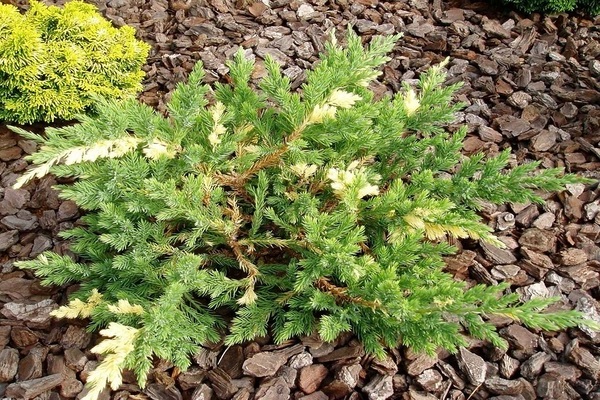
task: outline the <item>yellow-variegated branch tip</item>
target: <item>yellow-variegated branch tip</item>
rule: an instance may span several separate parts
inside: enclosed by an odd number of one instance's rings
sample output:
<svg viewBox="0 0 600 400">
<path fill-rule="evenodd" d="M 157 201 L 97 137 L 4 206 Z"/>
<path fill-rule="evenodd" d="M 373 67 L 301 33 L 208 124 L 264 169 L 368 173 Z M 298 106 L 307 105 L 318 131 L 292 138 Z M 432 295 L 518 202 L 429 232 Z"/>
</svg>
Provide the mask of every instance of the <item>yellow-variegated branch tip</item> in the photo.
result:
<svg viewBox="0 0 600 400">
<path fill-rule="evenodd" d="M 59 318 L 65 318 L 69 319 L 80 318 L 89 318 L 92 312 L 102 301 L 102 295 L 97 289 L 93 289 L 86 302 L 84 302 L 79 299 L 75 299 L 71 301 L 66 305 L 59 308 L 51 312 L 50 315 Z"/>
<path fill-rule="evenodd" d="M 88 392 L 82 400 L 96 400 L 101 392 L 109 385 L 112 390 L 117 390 L 120 386 L 122 382 L 122 372 L 125 361 L 127 357 L 134 349 L 135 341 L 138 336 L 140 331 L 135 328 L 113 322 L 108 325 L 108 328 L 100 331 L 100 334 L 106 338 L 90 350 L 94 353 L 105 356 L 100 364 L 90 374 L 86 383 Z"/>
</svg>

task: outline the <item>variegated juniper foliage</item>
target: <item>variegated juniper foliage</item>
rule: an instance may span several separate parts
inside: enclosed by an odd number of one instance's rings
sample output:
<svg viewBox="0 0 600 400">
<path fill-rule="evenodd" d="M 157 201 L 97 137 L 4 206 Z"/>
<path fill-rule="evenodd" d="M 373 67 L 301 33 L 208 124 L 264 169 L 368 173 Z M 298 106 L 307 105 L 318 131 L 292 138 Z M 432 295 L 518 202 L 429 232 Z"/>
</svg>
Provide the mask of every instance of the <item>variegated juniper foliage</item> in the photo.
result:
<svg viewBox="0 0 600 400">
<path fill-rule="evenodd" d="M 76 114 L 86 112 L 96 95 L 114 98 L 133 96 L 142 89 L 141 82 L 144 74 L 141 68 L 148 54 L 149 45 L 135 39 L 135 29 L 125 26 L 118 29 L 100 15 L 95 6 L 79 1 L 71 1 L 62 8 L 51 6 L 32 0 L 28 11 L 23 15 L 12 5 L 0 4 L 0 121 L 10 121 L 24 124 L 38 121 L 71 120 Z"/>
<path fill-rule="evenodd" d="M 462 157 L 460 151 L 466 130 L 450 135 L 443 129 L 460 106 L 451 102 L 458 85 L 444 86 L 443 64 L 432 68 L 420 78 L 419 86 L 375 102 L 369 86 L 399 36 L 377 37 L 364 49 L 359 38 L 350 32 L 345 50 L 333 40 L 297 94 L 272 58 L 265 59 L 267 74 L 255 91 L 248 85 L 254 67 L 241 50 L 229 64 L 232 85 L 205 86 L 202 65 L 197 63 L 186 84 L 180 84 L 172 95 L 167 118 L 135 100 L 101 102 L 96 117 L 83 117 L 79 125 L 48 129 L 46 139 L 17 129 L 19 133 L 42 144 L 41 151 L 28 157 L 36 166 L 20 179 L 17 186 L 50 172 L 62 177 L 77 177 L 75 184 L 59 186 L 61 195 L 85 209 L 84 225 L 64 232 L 80 262 L 49 252 L 18 266 L 33 269 L 46 285 L 82 284 L 70 303 L 56 312 L 57 317 L 91 317 L 91 326 L 109 338 L 93 350 L 108 355 L 90 380 L 93 395 L 108 383 L 117 388 L 122 367 L 134 369 L 143 386 L 154 356 L 169 359 L 182 369 L 189 365 L 189 357 L 203 342 L 216 341 L 227 326 L 227 344 L 239 343 L 272 332 L 277 342 L 316 331 L 329 342 L 343 332 L 353 331 L 371 354 L 384 355 L 384 348 L 401 344 L 430 353 L 441 347 L 454 351 L 466 341 L 459 333 L 466 329 L 471 335 L 505 345 L 485 316 L 504 315 L 536 328 L 556 330 L 584 322 L 578 312 L 539 313 L 555 299 L 538 299 L 520 304 L 516 294 L 501 295 L 507 286 L 467 288 L 444 271 L 442 256 L 456 251 L 445 239 L 450 236 L 500 243 L 475 213 L 481 202 L 543 202 L 532 189 L 556 190 L 579 179 L 552 168 L 536 172 L 537 162 L 507 169 L 509 151 L 487 160 L 481 155 Z M 229 325 L 214 310 L 225 306 L 234 315 Z"/>
</svg>

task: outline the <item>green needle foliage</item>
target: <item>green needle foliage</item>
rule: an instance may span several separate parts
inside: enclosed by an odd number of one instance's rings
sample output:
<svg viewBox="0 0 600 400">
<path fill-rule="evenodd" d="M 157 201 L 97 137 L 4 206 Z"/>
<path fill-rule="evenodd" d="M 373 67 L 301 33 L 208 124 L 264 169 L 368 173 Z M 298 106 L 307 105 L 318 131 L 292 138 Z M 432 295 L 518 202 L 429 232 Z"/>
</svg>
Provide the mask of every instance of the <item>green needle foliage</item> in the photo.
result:
<svg viewBox="0 0 600 400">
<path fill-rule="evenodd" d="M 94 117 L 84 117 L 78 125 L 48 129 L 45 138 L 15 128 L 21 135 L 40 142 L 42 150 L 28 157 L 36 165 L 18 181 L 17 187 L 50 172 L 58 176 L 79 178 L 74 184 L 59 186 L 61 195 L 86 210 L 85 225 L 64 232 L 80 261 L 48 252 L 18 266 L 33 269 L 46 285 L 82 284 L 70 303 L 55 314 L 67 318 L 91 317 L 91 328 L 102 328 L 106 339 L 94 351 L 107 355 L 91 382 L 92 392 L 101 390 L 107 382 L 118 388 L 121 368 L 133 368 L 143 386 L 153 356 L 169 359 L 182 369 L 189 365 L 189 356 L 204 342 L 217 340 L 227 326 L 226 344 L 240 343 L 271 332 L 278 342 L 317 331 L 328 342 L 344 332 L 354 332 L 368 351 L 382 357 L 386 348 L 403 344 L 419 351 L 433 352 L 440 347 L 453 351 L 466 344 L 461 331 L 506 346 L 486 317 L 503 314 L 534 328 L 556 330 L 584 323 L 579 312 L 540 313 L 554 298 L 521 304 L 515 294 L 502 295 L 507 286 L 469 288 L 445 272 L 442 256 L 455 252 L 447 237 L 472 238 L 501 245 L 475 212 L 482 202 L 543 202 L 532 190 L 557 190 L 580 179 L 554 168 L 536 173 L 537 162 L 507 169 L 509 151 L 487 160 L 481 155 L 465 158 L 460 152 L 466 130 L 450 135 L 443 127 L 461 106 L 451 103 L 457 85 L 445 87 L 443 65 L 434 67 L 422 76 L 418 85 L 376 102 L 368 88 L 399 36 L 377 37 L 364 49 L 359 38 L 350 32 L 346 49 L 332 42 L 297 94 L 272 58 L 265 59 L 268 74 L 254 91 L 249 82 L 254 66 L 240 50 L 229 64 L 232 85 L 204 86 L 202 64 L 197 64 L 187 82 L 174 90 L 167 118 L 135 100 L 101 102 Z M 214 312 L 217 308 L 230 310 L 232 318 L 225 320 Z"/>
<path fill-rule="evenodd" d="M 23 15 L 12 5 L 0 4 L 0 121 L 10 121 L 25 124 L 39 121 L 70 120 L 77 114 L 85 112 L 92 105 L 94 97 L 100 96 L 118 98 L 133 96 L 142 89 L 141 82 L 144 74 L 141 68 L 148 54 L 149 45 L 135 39 L 135 29 L 126 26 L 118 29 L 100 15 L 95 6 L 79 1 L 68 2 L 63 8 L 47 6 L 40 2 L 32 0 L 28 11 Z"/>
<path fill-rule="evenodd" d="M 600 0 L 502 0 L 503 2 L 511 5 L 520 10 L 528 13 L 537 12 L 556 13 L 573 11 L 577 9 L 588 13 L 593 16 L 600 14 Z"/>
</svg>

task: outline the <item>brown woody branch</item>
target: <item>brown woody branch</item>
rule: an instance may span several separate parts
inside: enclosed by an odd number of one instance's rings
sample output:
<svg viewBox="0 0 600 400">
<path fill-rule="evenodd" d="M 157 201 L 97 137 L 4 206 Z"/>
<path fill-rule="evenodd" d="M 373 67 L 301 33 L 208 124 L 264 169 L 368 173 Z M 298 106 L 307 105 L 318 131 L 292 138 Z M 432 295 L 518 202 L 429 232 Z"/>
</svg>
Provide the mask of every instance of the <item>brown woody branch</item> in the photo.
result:
<svg viewBox="0 0 600 400">
<path fill-rule="evenodd" d="M 289 144 L 299 138 L 308 124 L 305 122 L 287 137 L 282 145 L 274 151 L 264 156 L 258 160 L 247 170 L 242 173 L 235 175 L 222 175 L 218 178 L 221 184 L 230 186 L 236 190 L 242 190 L 243 186 L 255 175 L 260 171 L 264 169 L 278 164 L 281 159 L 281 156 L 289 150 Z"/>
<path fill-rule="evenodd" d="M 382 305 L 377 301 L 371 301 L 365 300 L 359 297 L 353 297 L 347 294 L 347 288 L 337 286 L 331 283 L 325 278 L 321 278 L 314 283 L 316 288 L 324 292 L 330 293 L 335 297 L 336 301 L 343 303 L 351 303 L 356 304 L 374 309 L 378 308 Z"/>
</svg>

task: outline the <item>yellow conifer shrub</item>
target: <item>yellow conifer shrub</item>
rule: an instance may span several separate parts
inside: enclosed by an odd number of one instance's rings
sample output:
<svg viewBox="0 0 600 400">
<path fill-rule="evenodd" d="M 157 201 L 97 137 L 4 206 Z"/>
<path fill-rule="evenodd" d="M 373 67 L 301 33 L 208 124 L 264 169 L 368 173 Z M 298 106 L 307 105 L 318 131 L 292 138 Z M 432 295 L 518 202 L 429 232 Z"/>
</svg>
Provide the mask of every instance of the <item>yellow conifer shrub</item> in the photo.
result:
<svg viewBox="0 0 600 400">
<path fill-rule="evenodd" d="M 63 8 L 47 6 L 36 0 L 32 0 L 28 11 L 23 15 L 12 5 L 0 4 L 0 121 L 8 121 L 26 124 L 39 121 L 72 120 L 76 115 L 87 111 L 96 97 L 119 98 L 133 96 L 142 89 L 141 81 L 145 73 L 141 70 L 149 51 L 150 46 L 136 39 L 134 28 L 126 26 L 117 29 L 97 11 L 95 6 L 78 0 L 67 3 Z"/>
</svg>

